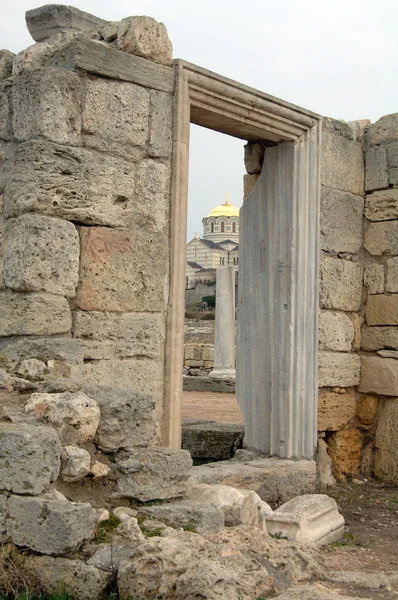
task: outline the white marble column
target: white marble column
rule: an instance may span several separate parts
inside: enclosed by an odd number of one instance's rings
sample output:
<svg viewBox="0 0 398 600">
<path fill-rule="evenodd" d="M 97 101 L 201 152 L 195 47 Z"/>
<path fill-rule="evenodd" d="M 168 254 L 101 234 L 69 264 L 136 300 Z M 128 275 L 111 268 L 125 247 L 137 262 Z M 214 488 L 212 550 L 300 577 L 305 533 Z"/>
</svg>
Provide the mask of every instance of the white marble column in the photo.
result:
<svg viewBox="0 0 398 600">
<path fill-rule="evenodd" d="M 235 266 L 217 267 L 216 282 L 216 310 L 214 364 L 213 370 L 210 374 L 211 377 L 234 379 L 236 377 L 235 364 Z"/>
</svg>

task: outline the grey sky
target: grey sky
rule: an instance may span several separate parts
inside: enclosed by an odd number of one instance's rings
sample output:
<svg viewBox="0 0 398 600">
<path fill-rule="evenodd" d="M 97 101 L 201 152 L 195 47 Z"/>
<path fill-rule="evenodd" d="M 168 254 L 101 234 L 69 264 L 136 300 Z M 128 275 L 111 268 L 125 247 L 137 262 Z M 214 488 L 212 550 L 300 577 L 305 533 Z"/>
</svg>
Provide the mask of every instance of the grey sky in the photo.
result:
<svg viewBox="0 0 398 600">
<path fill-rule="evenodd" d="M 397 78 L 398 40 L 396 25 L 398 21 L 398 2 L 394 0 L 252 0 L 246 3 L 239 0 L 142 0 L 138 1 L 116 0 L 75 0 L 74 5 L 108 20 L 117 20 L 133 14 L 147 14 L 165 23 L 174 46 L 174 56 L 190 61 L 261 90 L 322 114 L 346 120 L 368 118 L 374 121 L 384 114 L 398 112 Z M 243 157 L 242 141 L 192 126 L 189 203 L 188 238 L 196 231 L 201 234 L 201 220 L 211 208 L 224 201 L 225 192 L 229 192 L 231 202 L 240 205 L 242 193 Z M 24 12 L 42 3 L 25 0 L 3 1 L 0 10 L 0 46 L 17 52 L 32 43 L 25 26 Z"/>
</svg>

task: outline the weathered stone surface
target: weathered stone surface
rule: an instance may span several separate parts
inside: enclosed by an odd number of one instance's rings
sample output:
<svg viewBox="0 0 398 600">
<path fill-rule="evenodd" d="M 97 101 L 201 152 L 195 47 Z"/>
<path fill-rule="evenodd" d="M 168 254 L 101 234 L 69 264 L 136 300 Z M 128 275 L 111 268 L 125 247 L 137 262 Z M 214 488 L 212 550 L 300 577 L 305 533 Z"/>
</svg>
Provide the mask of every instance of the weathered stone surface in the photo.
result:
<svg viewBox="0 0 398 600">
<path fill-rule="evenodd" d="M 381 294 L 384 292 L 385 284 L 385 280 L 384 265 L 372 264 L 365 267 L 364 274 L 364 285 L 368 287 L 368 293 L 373 295 L 374 294 Z"/>
<path fill-rule="evenodd" d="M 113 514 L 122 521 L 123 521 L 131 517 L 136 517 L 138 513 L 135 509 L 128 507 L 124 506 L 120 506 L 113 509 Z"/>
<path fill-rule="evenodd" d="M 151 113 L 148 152 L 150 156 L 157 157 L 168 157 L 171 153 L 171 145 L 172 141 L 171 137 L 172 127 L 172 97 L 170 94 L 155 90 L 150 90 L 150 99 Z"/>
<path fill-rule="evenodd" d="M 334 590 L 329 591 L 328 589 L 323 586 L 322 587 L 317 583 L 311 585 L 299 586 L 292 588 L 277 596 L 275 600 L 363 600 L 359 597 L 348 596 L 339 594 Z"/>
<path fill-rule="evenodd" d="M 100 410 L 96 401 L 90 398 L 82 392 L 70 393 L 72 392 L 66 392 L 59 394 L 51 394 L 33 393 L 25 406 L 25 411 L 33 414 L 51 424 L 58 431 L 62 445 L 70 445 L 83 444 L 93 439 L 98 427 L 100 416 Z"/>
<path fill-rule="evenodd" d="M 365 141 L 370 144 L 374 145 L 378 145 L 383 142 L 389 142 L 398 139 L 398 112 L 381 117 L 376 123 L 370 125 L 366 134 L 365 135 Z"/>
<path fill-rule="evenodd" d="M 117 39 L 117 44 L 118 48 L 130 54 L 133 54 L 164 65 L 172 65 L 172 44 L 168 37 L 167 30 L 165 25 L 148 16 L 133 16 L 123 19 L 120 23 Z"/>
<path fill-rule="evenodd" d="M 361 348 L 370 351 L 388 348 L 398 350 L 398 327 L 370 327 L 363 325 L 361 332 Z"/>
<path fill-rule="evenodd" d="M 398 256 L 387 260 L 387 266 L 386 287 L 386 291 L 392 293 L 398 292 Z"/>
<path fill-rule="evenodd" d="M 127 226 L 136 216 L 138 212 L 134 199 L 134 182 L 135 164 L 121 158 L 83 148 L 64 146 L 36 140 L 23 143 L 19 147 L 5 193 L 5 213 L 7 217 L 13 217 L 25 212 L 38 212 L 86 224 L 101 224 L 109 226 Z"/>
<path fill-rule="evenodd" d="M 360 367 L 361 365 L 359 356 L 355 354 L 350 354 L 335 352 L 320 351 L 318 363 L 319 371 L 319 379 L 318 383 L 319 387 L 333 387 L 337 386 L 346 387 L 358 385 L 360 377 Z"/>
<path fill-rule="evenodd" d="M 321 215 L 320 219 L 321 227 L 321 248 L 326 251 L 358 253 L 362 247 L 363 239 L 363 224 L 364 200 L 362 196 L 356 195 L 343 191 L 322 186 L 321 199 Z"/>
<path fill-rule="evenodd" d="M 321 310 L 319 316 L 319 347 L 324 350 L 329 350 L 350 352 L 354 336 L 354 328 L 351 320 L 346 314 L 339 312 L 333 312 L 325 310 Z"/>
<path fill-rule="evenodd" d="M 339 394 L 332 392 L 324 392 L 319 395 L 318 402 L 318 431 L 335 431 L 341 429 L 355 416 L 356 404 L 355 397 L 350 393 Z"/>
<path fill-rule="evenodd" d="M 19 141 L 23 141 L 39 137 L 43 137 L 54 142 L 65 144 L 76 144 L 80 141 L 81 119 L 81 108 L 82 86 L 80 77 L 75 73 L 65 70 L 48 68 L 27 69 L 15 78 L 12 91 L 13 115 L 13 127 L 14 135 Z"/>
<path fill-rule="evenodd" d="M 13 59 L 16 55 L 8 50 L 4 49 L 0 51 L 0 81 L 7 78 L 11 76 Z"/>
<path fill-rule="evenodd" d="M 332 474 L 332 461 L 327 451 L 328 447 L 325 441 L 321 438 L 319 438 L 318 443 L 316 460 L 317 466 L 317 491 L 323 491 L 327 489 L 336 485 L 336 481 Z"/>
<path fill-rule="evenodd" d="M 140 158 L 142 154 L 139 149 L 143 149 L 148 138 L 149 116 L 149 91 L 144 88 L 131 83 L 114 81 L 106 79 L 88 80 L 82 120 L 83 125 L 82 130 L 83 134 L 88 134 L 83 137 L 84 145 L 108 152 L 120 154 L 123 158 L 130 156 L 134 159 Z"/>
<path fill-rule="evenodd" d="M 41 291 L 73 297 L 78 282 L 79 270 L 79 239 L 77 231 L 73 224 L 64 220 L 33 214 L 26 214 L 19 217 L 8 232 L 4 264 L 4 279 L 7 287 L 21 292 Z"/>
<path fill-rule="evenodd" d="M 8 514 L 7 503 L 7 497 L 0 494 L 0 543 L 5 543 L 8 539 L 7 529 L 6 522 Z"/>
<path fill-rule="evenodd" d="M 398 189 L 390 188 L 390 189 L 379 191 L 366 196 L 365 207 L 365 217 L 371 221 L 384 221 L 398 218 Z"/>
<path fill-rule="evenodd" d="M 84 363 L 83 370 L 83 381 L 87 387 L 98 386 L 109 388 L 117 382 L 118 387 L 127 389 L 132 388 L 132 382 L 134 382 L 134 392 L 152 397 L 155 403 L 163 389 L 162 372 L 162 362 L 151 360 L 139 360 L 132 358 L 122 360 L 118 359 L 88 361 Z"/>
<path fill-rule="evenodd" d="M 218 484 L 230 486 L 240 489 L 253 490 L 264 501 L 268 503 L 276 503 L 285 502 L 297 495 L 315 492 L 316 476 L 316 466 L 315 461 L 296 461 L 274 458 L 262 459 L 235 461 L 220 461 L 200 466 L 193 467 L 189 480 L 190 485 L 205 483 L 211 485 Z"/>
<path fill-rule="evenodd" d="M 337 131 L 328 127 L 323 130 L 322 143 L 322 155 L 321 176 L 322 184 L 328 187 L 342 190 L 360 195 L 364 195 L 364 164 L 362 144 L 339 134 Z"/>
<path fill-rule="evenodd" d="M 18 369 L 18 373 L 27 379 L 35 381 L 43 379 L 47 371 L 47 366 L 44 362 L 34 358 L 30 358 L 22 361 Z"/>
<path fill-rule="evenodd" d="M 24 568 L 30 572 L 40 584 L 40 588 L 49 594 L 58 594 L 67 593 L 69 598 L 84 600 L 98 600 L 103 594 L 111 578 L 102 571 L 98 570 L 95 566 L 86 564 L 80 560 L 75 560 L 45 556 L 29 556 L 24 563 Z"/>
<path fill-rule="evenodd" d="M 139 526 L 138 521 L 135 517 L 128 517 L 123 519 L 119 526 L 115 529 L 115 534 L 128 541 L 129 545 L 138 546 L 145 539 L 143 535 Z"/>
<path fill-rule="evenodd" d="M 359 387 L 359 391 L 367 393 L 374 393 L 389 396 L 398 396 L 398 360 L 391 358 L 383 358 L 379 356 L 361 356 L 361 378 Z"/>
<path fill-rule="evenodd" d="M 100 570 L 112 573 L 118 571 L 121 562 L 133 556 L 136 550 L 136 547 L 125 542 L 124 544 L 112 542 L 112 544 L 101 546 L 87 562 L 87 565 L 92 565 Z"/>
<path fill-rule="evenodd" d="M 237 449 L 242 447 L 244 432 L 244 426 L 225 423 L 218 423 L 214 421 L 195 420 L 184 420 L 182 426 L 182 448 L 188 450 L 193 458 L 211 458 L 215 460 L 227 460 L 232 457 Z"/>
<path fill-rule="evenodd" d="M 39 494 L 58 478 L 60 466 L 60 458 L 61 450 L 58 435 L 52 428 L 38 425 L 11 424 L 0 423 L 0 490 L 10 491 L 21 494 Z"/>
<path fill-rule="evenodd" d="M 1 112 L 2 103 L 0 100 L 0 166 L 1 164 L 0 173 L 0 190 L 1 194 L 0 205 L 1 210 L 0 229 L 1 234 L 0 239 L 1 246 L 3 246 L 4 242 L 3 240 L 5 225 L 4 220 L 3 193 L 11 173 L 14 160 L 15 154 L 19 146 L 19 144 L 15 142 L 7 142 L 3 140 L 1 131 L 2 127 Z M 4 251 L 4 247 L 2 247 L 1 252 L 3 255 Z M 1 97 L 1 91 L 0 93 L 0 99 Z M 0 87 L 1 89 L 1 82 Z"/>
<path fill-rule="evenodd" d="M 252 192 L 259 177 L 259 175 L 257 174 L 245 174 L 243 177 L 243 198 L 246 199 L 248 195 Z"/>
<path fill-rule="evenodd" d="M 385 481 L 394 485 L 398 484 L 398 446 L 396 442 L 396 433 L 398 429 L 398 398 L 387 399 L 383 408 L 379 419 L 376 433 L 375 444 L 376 449 L 375 456 L 375 475 Z"/>
<path fill-rule="evenodd" d="M 358 311 L 360 307 L 362 295 L 362 278 L 363 270 L 361 266 L 350 261 L 323 256 L 321 260 L 320 279 L 320 298 L 322 307 L 340 310 L 351 311 Z"/>
<path fill-rule="evenodd" d="M 66 298 L 46 293 L 38 293 L 24 294 L 18 293 L 2 292 L 0 295 L 0 305 L 3 307 L 0 315 L 0 336 L 4 337 L 15 335 L 48 335 L 68 332 L 71 328 L 72 323 L 70 309 Z"/>
<path fill-rule="evenodd" d="M 378 350 L 377 353 L 378 355 L 383 357 L 390 358 L 398 359 L 398 351 L 396 350 Z"/>
<path fill-rule="evenodd" d="M 184 527 L 189 526 L 194 527 L 198 533 L 214 532 L 224 526 L 224 514 L 222 510 L 203 500 L 185 500 L 174 502 L 140 508 L 139 513 L 163 522 L 172 527 Z"/>
<path fill-rule="evenodd" d="M 334 474 L 338 480 L 342 480 L 342 475 L 356 475 L 358 472 L 362 446 L 362 435 L 360 431 L 353 429 L 351 430 L 343 430 L 335 432 L 328 440 L 328 452 L 333 462 Z"/>
<path fill-rule="evenodd" d="M 144 159 L 139 164 L 137 168 L 136 192 L 136 199 L 139 215 L 137 222 L 138 226 L 145 228 L 146 231 L 160 232 L 164 232 L 168 223 L 169 215 L 168 209 L 169 205 L 170 169 L 165 165 L 152 159 Z"/>
<path fill-rule="evenodd" d="M 9 516 L 7 527 L 14 543 L 20 546 L 26 546 L 34 551 L 55 556 L 69 553 L 77 550 L 84 541 L 90 540 L 94 537 L 94 533 L 98 518 L 96 511 L 87 503 L 73 503 L 61 500 L 49 500 L 17 496 L 13 496 L 8 500 Z"/>
<path fill-rule="evenodd" d="M 373 422 L 376 417 L 379 403 L 379 399 L 375 397 L 371 396 L 363 396 L 358 399 L 356 406 L 356 415 L 360 422 L 365 425 L 369 425 Z"/>
<path fill-rule="evenodd" d="M 355 140 L 360 140 L 361 142 L 361 139 L 367 127 L 371 122 L 370 120 L 366 119 L 361 119 L 353 121 L 348 121 L 347 124 L 350 128 L 352 132 L 354 141 Z"/>
<path fill-rule="evenodd" d="M 0 139 L 6 141 L 12 139 L 12 111 L 11 88 L 11 83 L 7 81 L 3 82 L 0 81 Z"/>
<path fill-rule="evenodd" d="M 383 295 L 379 295 L 369 296 L 366 305 L 366 321 L 369 326 L 386 325 L 398 325 L 398 294 L 392 295 Z"/>
<path fill-rule="evenodd" d="M 248 142 L 244 147 L 244 161 L 246 170 L 248 174 L 257 174 L 261 173 L 261 171 L 264 159 L 264 147 L 259 143 Z"/>
<path fill-rule="evenodd" d="M 352 351 L 359 351 L 361 346 L 361 327 L 364 322 L 364 318 L 361 314 L 355 313 L 349 313 L 348 315 L 353 325 L 354 331 L 354 338 L 352 344 Z"/>
<path fill-rule="evenodd" d="M 94 480 L 103 477 L 105 477 L 110 473 L 111 469 L 108 465 L 99 461 L 94 461 L 90 468 L 90 474 Z"/>
<path fill-rule="evenodd" d="M 27 11 L 25 15 L 27 27 L 32 37 L 36 42 L 40 42 L 49 38 L 54 35 L 68 31 L 87 31 L 94 30 L 100 26 L 106 24 L 106 21 L 72 6 L 53 4 L 49 4 Z"/>
<path fill-rule="evenodd" d="M 344 532 L 344 517 L 340 514 L 335 500 L 324 494 L 313 494 L 297 496 L 277 509 L 271 514 L 267 515 L 266 524 L 268 533 L 281 535 L 292 541 L 296 541 L 304 544 L 318 547 L 341 539 Z"/>
<path fill-rule="evenodd" d="M 218 379 L 206 376 L 183 376 L 183 391 L 190 391 L 212 392 L 225 393 L 235 393 L 236 389 L 236 381 L 234 380 Z"/>
<path fill-rule="evenodd" d="M 111 21 L 113 22 L 108 22 L 103 26 L 98 29 L 99 32 L 103 39 L 107 42 L 112 42 L 116 40 L 118 31 L 120 25 L 120 21 Z"/>
<path fill-rule="evenodd" d="M 364 247 L 369 253 L 375 256 L 382 256 L 383 254 L 392 255 L 398 254 L 398 220 L 383 222 L 371 223 L 364 237 Z"/>
<path fill-rule="evenodd" d="M 374 476 L 374 468 L 375 458 L 374 445 L 372 441 L 371 443 L 367 444 L 362 453 L 360 465 L 360 471 L 364 476 L 369 477 Z"/>
<path fill-rule="evenodd" d="M 365 172 L 365 189 L 368 191 L 376 190 L 388 187 L 388 182 L 387 159 L 386 150 L 383 146 L 378 148 L 370 148 L 365 154 L 366 169 Z"/>
<path fill-rule="evenodd" d="M 90 471 L 90 466 L 91 458 L 89 453 L 85 450 L 77 446 L 69 445 L 63 449 L 62 455 L 61 472 L 60 474 L 63 480 L 67 482 L 78 481 L 87 475 Z"/>
<path fill-rule="evenodd" d="M 167 255 L 168 243 L 165 235 L 153 235 L 144 231 L 126 231 L 99 227 L 97 228 L 81 228 L 81 251 L 80 274 L 81 279 L 78 289 L 76 301 L 77 307 L 84 310 L 98 310 L 122 312 L 135 311 L 157 311 L 165 309 L 165 287 L 167 275 Z"/>
<path fill-rule="evenodd" d="M 162 448 L 157 446 L 153 446 L 145 449 L 136 449 L 128 453 L 125 458 L 121 457 L 117 462 L 118 476 L 118 492 L 120 496 L 139 499 L 143 501 L 172 498 L 182 496 L 186 491 L 188 483 L 188 477 L 193 463 L 188 451 Z"/>
<path fill-rule="evenodd" d="M 120 449 L 131 449 L 137 446 L 150 445 L 153 441 L 156 433 L 154 419 L 154 401 L 151 396 L 138 393 L 130 389 L 124 389 L 115 387 L 103 388 L 99 386 L 85 387 L 88 394 L 96 399 L 100 409 L 101 415 L 95 438 L 95 442 L 100 449 L 106 452 L 114 452 Z"/>
</svg>

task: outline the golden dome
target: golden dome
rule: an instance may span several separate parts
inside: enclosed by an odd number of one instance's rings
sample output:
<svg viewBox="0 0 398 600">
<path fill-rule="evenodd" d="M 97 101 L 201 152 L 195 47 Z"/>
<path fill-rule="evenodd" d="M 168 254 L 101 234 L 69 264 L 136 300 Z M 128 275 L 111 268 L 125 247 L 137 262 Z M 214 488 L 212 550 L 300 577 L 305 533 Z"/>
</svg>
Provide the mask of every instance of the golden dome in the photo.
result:
<svg viewBox="0 0 398 600">
<path fill-rule="evenodd" d="M 225 203 L 211 210 L 207 217 L 207 218 L 214 217 L 222 216 L 231 217 L 239 217 L 239 208 L 233 205 L 229 204 L 228 198 Z"/>
</svg>

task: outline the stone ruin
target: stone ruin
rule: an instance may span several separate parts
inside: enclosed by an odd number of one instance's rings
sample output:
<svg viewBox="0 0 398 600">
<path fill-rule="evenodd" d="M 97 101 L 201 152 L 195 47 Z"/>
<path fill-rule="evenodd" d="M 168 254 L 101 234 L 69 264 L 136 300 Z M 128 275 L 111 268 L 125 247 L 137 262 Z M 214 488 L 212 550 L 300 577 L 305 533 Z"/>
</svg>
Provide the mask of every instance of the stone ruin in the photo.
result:
<svg viewBox="0 0 398 600">
<path fill-rule="evenodd" d="M 329 120 L 180 60 L 172 60 L 172 48 L 165 27 L 148 17 L 131 17 L 111 24 L 71 7 L 50 5 L 27 12 L 27 26 L 36 43 L 16 56 L 4 49 L 0 54 L 0 188 L 1 208 L 0 417 L 0 588 L 19 571 L 47 593 L 66 588 L 72 598 L 99 599 L 117 575 L 120 598 L 152 598 L 257 598 L 325 575 L 315 551 L 299 544 L 318 545 L 340 537 L 344 524 L 334 502 L 324 494 L 312 495 L 335 482 L 360 471 L 397 484 L 398 358 L 398 114 L 386 116 L 373 125 L 366 121 L 347 123 Z M 238 396 L 245 419 L 245 449 L 237 450 L 235 459 L 192 468 L 190 453 L 181 449 L 181 403 L 184 314 L 184 278 L 189 121 L 245 139 L 245 199 L 241 219 L 241 269 L 250 302 L 240 299 L 238 329 Z M 272 539 L 267 532 L 288 537 L 290 541 Z M 267 263 L 261 263 L 265 239 L 267 243 Z"/>
</svg>

